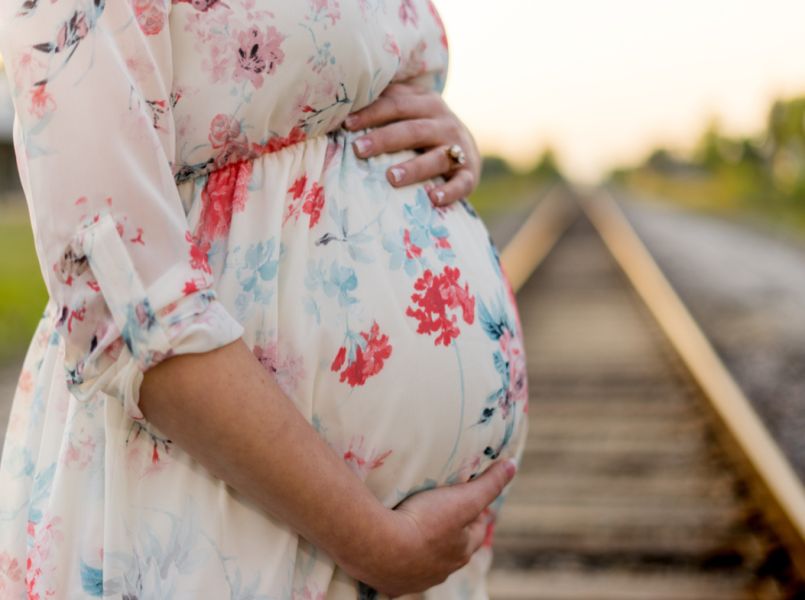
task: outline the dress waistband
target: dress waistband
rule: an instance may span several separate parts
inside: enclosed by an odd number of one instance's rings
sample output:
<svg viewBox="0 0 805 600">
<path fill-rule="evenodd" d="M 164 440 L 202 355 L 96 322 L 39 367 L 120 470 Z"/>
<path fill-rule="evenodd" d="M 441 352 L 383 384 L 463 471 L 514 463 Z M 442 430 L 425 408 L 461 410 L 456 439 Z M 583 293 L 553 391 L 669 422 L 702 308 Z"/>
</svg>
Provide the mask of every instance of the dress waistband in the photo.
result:
<svg viewBox="0 0 805 600">
<path fill-rule="evenodd" d="M 277 152 L 286 148 L 323 137 L 330 137 L 349 134 L 359 135 L 363 132 L 350 132 L 342 127 L 310 136 L 299 126 L 295 126 L 286 136 L 274 136 L 264 143 L 245 143 L 240 140 L 227 140 L 217 155 L 202 163 L 183 165 L 174 173 L 174 179 L 177 185 L 225 168 L 231 168 L 238 163 L 255 160 L 261 156 Z"/>
</svg>

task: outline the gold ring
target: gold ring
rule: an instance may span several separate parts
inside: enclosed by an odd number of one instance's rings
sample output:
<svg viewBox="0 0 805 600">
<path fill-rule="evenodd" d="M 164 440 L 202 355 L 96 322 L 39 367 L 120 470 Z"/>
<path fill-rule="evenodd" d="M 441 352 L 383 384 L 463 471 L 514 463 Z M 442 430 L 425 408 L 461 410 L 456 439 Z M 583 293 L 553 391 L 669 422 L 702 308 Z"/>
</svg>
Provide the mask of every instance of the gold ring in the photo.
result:
<svg viewBox="0 0 805 600">
<path fill-rule="evenodd" d="M 445 152 L 453 164 L 460 166 L 466 164 L 466 155 L 462 147 L 458 144 L 453 144 L 446 149 Z"/>
</svg>

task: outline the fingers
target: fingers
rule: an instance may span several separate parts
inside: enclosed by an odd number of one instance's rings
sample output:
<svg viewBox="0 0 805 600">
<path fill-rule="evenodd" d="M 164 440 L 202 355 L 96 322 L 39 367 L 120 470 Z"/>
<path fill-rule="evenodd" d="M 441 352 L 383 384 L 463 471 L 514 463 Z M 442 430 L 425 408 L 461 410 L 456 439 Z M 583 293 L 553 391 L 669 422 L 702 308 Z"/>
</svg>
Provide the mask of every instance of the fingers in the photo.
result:
<svg viewBox="0 0 805 600">
<path fill-rule="evenodd" d="M 396 84 L 400 87 L 392 88 L 391 92 L 386 91 L 375 99 L 372 103 L 348 116 L 344 124 L 347 129 L 353 131 L 365 128 L 381 126 L 399 120 L 423 117 L 439 114 L 444 111 L 443 100 L 441 105 L 438 95 L 430 93 L 423 93 L 418 88 Z"/>
<path fill-rule="evenodd" d="M 435 187 L 429 190 L 429 196 L 434 203 L 440 206 L 445 206 L 461 198 L 465 198 L 469 196 L 475 187 L 475 176 L 469 169 L 461 168 L 445 183 Z"/>
<path fill-rule="evenodd" d="M 428 151 L 414 158 L 391 167 L 387 171 L 387 176 L 390 183 L 397 187 L 418 183 L 442 175 L 453 168 L 453 163 L 445 152 L 446 145 Z"/>
<path fill-rule="evenodd" d="M 362 158 L 368 158 L 379 154 L 419 148 L 433 147 L 442 144 L 445 139 L 456 139 L 458 132 L 449 130 L 450 122 L 445 120 L 427 117 L 421 118 L 412 117 L 403 121 L 395 122 L 374 130 L 360 137 L 353 142 L 353 147 L 356 155 Z"/>
<path fill-rule="evenodd" d="M 435 178 L 453 170 L 455 166 L 445 153 L 446 146 L 440 146 L 407 161 L 391 167 L 387 170 L 387 178 L 393 186 L 400 187 L 426 181 Z M 432 202 L 440 206 L 445 206 L 461 198 L 469 197 L 475 186 L 475 176 L 469 168 L 458 168 L 446 183 L 430 187 L 428 193 Z"/>
<path fill-rule="evenodd" d="M 469 507 L 473 512 L 467 521 L 471 522 L 490 504 L 500 495 L 505 487 L 514 477 L 516 470 L 516 462 L 512 459 L 498 461 L 475 479 L 461 485 L 472 492 L 468 500 Z"/>
<path fill-rule="evenodd" d="M 483 543 L 486 537 L 489 519 L 489 512 L 486 508 L 472 521 L 466 526 L 467 534 L 467 551 L 468 555 L 472 555 Z"/>
</svg>

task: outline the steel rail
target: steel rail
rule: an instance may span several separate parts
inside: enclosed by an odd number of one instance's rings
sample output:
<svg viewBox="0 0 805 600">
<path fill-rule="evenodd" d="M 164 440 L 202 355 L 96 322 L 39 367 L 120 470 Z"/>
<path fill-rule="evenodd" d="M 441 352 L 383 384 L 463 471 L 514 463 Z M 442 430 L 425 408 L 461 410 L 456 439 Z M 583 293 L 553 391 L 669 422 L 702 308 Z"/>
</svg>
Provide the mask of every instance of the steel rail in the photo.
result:
<svg viewBox="0 0 805 600">
<path fill-rule="evenodd" d="M 597 190 L 583 196 L 580 202 L 582 209 L 601 237 L 604 243 L 656 320 L 711 405 L 716 415 L 763 490 L 761 501 L 764 505 L 771 503 L 772 520 L 783 540 L 789 544 L 795 566 L 801 575 L 805 575 L 805 488 L 786 457 L 758 416 L 751 404 L 647 249 L 611 194 L 603 190 Z"/>
</svg>

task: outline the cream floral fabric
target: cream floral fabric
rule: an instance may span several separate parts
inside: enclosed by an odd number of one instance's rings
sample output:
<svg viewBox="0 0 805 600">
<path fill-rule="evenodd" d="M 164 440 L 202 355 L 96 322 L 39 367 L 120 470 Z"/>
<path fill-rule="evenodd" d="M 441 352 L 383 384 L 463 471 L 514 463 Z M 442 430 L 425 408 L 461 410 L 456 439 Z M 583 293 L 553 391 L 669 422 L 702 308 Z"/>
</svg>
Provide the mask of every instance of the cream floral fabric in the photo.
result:
<svg viewBox="0 0 805 600">
<path fill-rule="evenodd" d="M 484 225 L 466 200 L 437 210 L 419 184 L 395 190 L 385 179 L 385 168 L 414 154 L 413 150 L 358 160 L 350 147 L 356 135 L 340 127 L 347 114 L 370 103 L 391 81 L 412 79 L 441 92 L 448 65 L 447 38 L 435 6 L 427 0 L 9 0 L 0 4 L 0 43 L 15 101 L 14 141 L 44 281 L 51 296 L 27 353 L 16 391 L 0 472 L 0 597 L 33 599 L 103 597 L 134 599 L 374 598 L 379 594 L 339 570 L 330 558 L 217 480 L 144 418 L 137 397 L 144 371 L 172 355 L 213 350 L 242 337 L 312 425 L 388 508 L 419 490 L 468 480 L 500 458 L 521 456 L 527 427 L 525 358 L 515 300 Z M 484 598 L 493 527 L 503 496 L 489 509 L 489 536 L 470 564 L 425 595 L 429 598 Z"/>
</svg>

